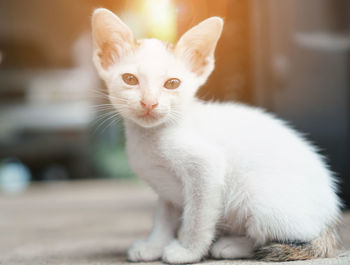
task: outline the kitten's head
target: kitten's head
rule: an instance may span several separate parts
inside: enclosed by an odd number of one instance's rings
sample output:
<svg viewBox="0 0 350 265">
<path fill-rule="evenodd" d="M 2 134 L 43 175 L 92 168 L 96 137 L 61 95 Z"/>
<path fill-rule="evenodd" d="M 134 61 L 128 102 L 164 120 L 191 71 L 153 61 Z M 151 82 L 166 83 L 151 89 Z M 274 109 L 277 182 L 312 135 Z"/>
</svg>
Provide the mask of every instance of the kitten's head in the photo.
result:
<svg viewBox="0 0 350 265">
<path fill-rule="evenodd" d="M 94 11 L 92 18 L 92 31 L 94 46 L 93 59 L 100 76 L 105 82 L 108 88 L 111 102 L 122 116 L 144 127 L 154 127 L 166 122 L 171 122 L 183 112 L 193 99 L 197 90 L 206 80 L 214 68 L 214 53 L 217 42 L 221 34 L 223 23 L 222 18 L 212 17 L 205 20 L 185 33 L 175 46 L 156 39 L 135 40 L 131 31 L 116 15 L 105 9 L 99 8 Z"/>
</svg>

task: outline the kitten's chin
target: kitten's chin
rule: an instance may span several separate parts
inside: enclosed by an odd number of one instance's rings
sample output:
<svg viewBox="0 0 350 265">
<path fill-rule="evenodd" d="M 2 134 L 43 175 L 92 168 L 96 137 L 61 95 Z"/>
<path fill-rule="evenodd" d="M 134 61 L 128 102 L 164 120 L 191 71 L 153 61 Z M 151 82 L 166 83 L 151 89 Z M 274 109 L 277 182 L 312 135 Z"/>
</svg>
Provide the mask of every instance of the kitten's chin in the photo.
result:
<svg viewBox="0 0 350 265">
<path fill-rule="evenodd" d="M 166 121 L 166 115 L 165 115 L 161 117 L 147 116 L 135 117 L 131 118 L 132 121 L 142 127 L 147 128 L 151 128 L 159 126 L 165 123 Z"/>
</svg>

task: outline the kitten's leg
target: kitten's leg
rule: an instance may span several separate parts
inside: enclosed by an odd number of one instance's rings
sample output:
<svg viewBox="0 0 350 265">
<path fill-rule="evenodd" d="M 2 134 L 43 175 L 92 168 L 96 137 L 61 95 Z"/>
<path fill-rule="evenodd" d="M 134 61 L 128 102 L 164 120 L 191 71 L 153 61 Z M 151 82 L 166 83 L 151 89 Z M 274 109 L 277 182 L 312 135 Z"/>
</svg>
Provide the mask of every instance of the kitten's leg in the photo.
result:
<svg viewBox="0 0 350 265">
<path fill-rule="evenodd" d="M 213 257 L 220 259 L 225 259 L 246 258 L 251 257 L 253 252 L 254 245 L 252 241 L 248 238 L 246 237 L 230 236 L 226 236 L 228 237 L 222 237 L 217 240 L 212 246 L 210 252 Z"/>
<path fill-rule="evenodd" d="M 206 255 L 215 236 L 216 224 L 219 218 L 221 212 L 222 202 L 222 180 L 219 170 L 211 170 L 207 168 L 201 170 L 198 165 L 191 174 L 186 174 L 184 184 L 184 188 L 185 204 L 183 214 L 182 226 L 178 234 L 179 239 L 174 241 L 164 249 L 163 257 L 163 261 L 173 264 L 178 263 L 191 263 L 199 261 L 205 255 Z"/>
<path fill-rule="evenodd" d="M 146 240 L 138 240 L 129 248 L 128 253 L 128 259 L 131 261 L 150 261 L 159 259 L 162 255 L 164 247 L 174 238 L 176 230 L 179 224 L 180 220 L 180 212 L 176 209 L 169 203 L 160 199 L 159 199 L 155 214 L 153 226 L 152 230 L 150 234 Z"/>
</svg>

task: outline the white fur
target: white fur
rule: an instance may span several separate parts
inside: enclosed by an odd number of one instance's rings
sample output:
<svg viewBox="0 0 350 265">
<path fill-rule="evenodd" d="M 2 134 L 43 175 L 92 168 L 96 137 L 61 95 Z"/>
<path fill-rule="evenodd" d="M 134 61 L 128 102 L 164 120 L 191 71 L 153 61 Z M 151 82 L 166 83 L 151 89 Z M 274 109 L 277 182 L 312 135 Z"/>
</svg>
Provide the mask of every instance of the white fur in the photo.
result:
<svg viewBox="0 0 350 265">
<path fill-rule="evenodd" d="M 190 71 L 189 62 L 181 59 L 181 54 L 172 53 L 157 39 L 144 40 L 141 46 L 133 52 L 121 57 L 120 61 L 107 69 L 102 69 L 95 54 L 95 62 L 109 89 L 111 101 L 124 118 L 125 122 L 127 141 L 126 146 L 130 164 L 137 175 L 147 181 L 159 196 L 159 203 L 152 232 L 147 240 L 134 244 L 129 251 L 129 259 L 135 261 L 147 261 L 161 258 L 167 263 L 185 263 L 196 262 L 206 255 L 217 235 L 227 235 L 215 243 L 211 252 L 215 257 L 230 258 L 249 256 L 254 245 L 262 245 L 271 240 L 296 240 L 309 241 L 317 237 L 328 226 L 332 225 L 339 217 L 339 204 L 332 175 L 323 160 L 313 147 L 303 137 L 280 120 L 262 110 L 235 103 L 204 103 L 195 99 L 194 94 L 210 73 L 205 71 L 199 76 Z M 146 96 L 160 103 L 153 113 L 153 118 L 143 118 L 139 116 L 144 112 L 138 102 Z M 139 80 L 140 84 L 135 87 L 130 87 L 122 82 L 122 73 L 133 73 Z M 172 77 L 180 78 L 181 86 L 175 90 L 168 90 L 163 87 L 165 81 Z M 208 23 L 219 23 L 218 18 L 212 18 Z M 244 236 L 248 238 L 237 240 L 237 236 Z M 208 67 L 213 68 L 213 59 Z M 232 235 L 231 239 L 226 236 Z"/>
<path fill-rule="evenodd" d="M 222 237 L 213 244 L 210 251 L 212 256 L 218 259 L 232 259 L 239 258 L 244 257 L 242 258 L 250 257 L 252 254 L 253 246 L 253 242 L 248 238 L 244 236 L 238 237 L 229 236 L 227 237 Z"/>
</svg>

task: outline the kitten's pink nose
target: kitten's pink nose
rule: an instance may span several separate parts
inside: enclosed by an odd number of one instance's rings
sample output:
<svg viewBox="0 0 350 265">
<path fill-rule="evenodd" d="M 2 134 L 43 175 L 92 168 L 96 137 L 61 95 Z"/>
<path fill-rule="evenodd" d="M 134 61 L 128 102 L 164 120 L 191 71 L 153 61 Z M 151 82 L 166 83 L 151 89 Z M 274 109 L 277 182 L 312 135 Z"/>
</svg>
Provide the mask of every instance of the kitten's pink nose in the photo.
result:
<svg viewBox="0 0 350 265">
<path fill-rule="evenodd" d="M 141 106 L 149 112 L 153 109 L 157 107 L 158 106 L 158 102 L 146 102 L 142 100 L 140 102 Z"/>
</svg>

